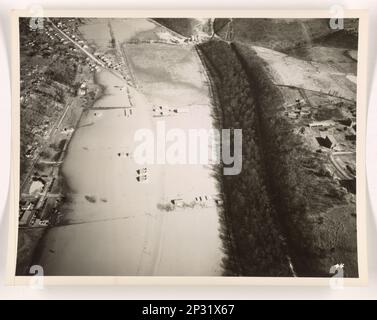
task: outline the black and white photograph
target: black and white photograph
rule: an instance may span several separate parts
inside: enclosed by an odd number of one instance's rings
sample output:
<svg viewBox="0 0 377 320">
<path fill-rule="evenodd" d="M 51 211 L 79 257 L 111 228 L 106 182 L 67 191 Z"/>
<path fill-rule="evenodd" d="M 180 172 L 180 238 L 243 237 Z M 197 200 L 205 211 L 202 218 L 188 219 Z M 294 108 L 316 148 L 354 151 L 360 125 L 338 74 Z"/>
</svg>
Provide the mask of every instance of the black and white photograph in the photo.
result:
<svg viewBox="0 0 377 320">
<path fill-rule="evenodd" d="M 300 279 L 323 280 L 326 285 L 333 278 L 362 282 L 366 279 L 365 260 L 365 204 L 363 159 L 365 107 L 359 100 L 364 93 L 357 84 L 366 77 L 360 71 L 361 49 L 366 50 L 360 32 L 363 15 L 350 13 L 344 18 L 293 16 L 200 15 L 196 16 L 105 14 L 40 13 L 14 15 L 14 83 L 12 150 L 12 202 L 14 263 L 11 270 L 15 279 L 39 274 L 48 277 L 111 277 L 138 280 L 178 278 L 216 280 L 282 279 L 295 281 Z"/>
</svg>

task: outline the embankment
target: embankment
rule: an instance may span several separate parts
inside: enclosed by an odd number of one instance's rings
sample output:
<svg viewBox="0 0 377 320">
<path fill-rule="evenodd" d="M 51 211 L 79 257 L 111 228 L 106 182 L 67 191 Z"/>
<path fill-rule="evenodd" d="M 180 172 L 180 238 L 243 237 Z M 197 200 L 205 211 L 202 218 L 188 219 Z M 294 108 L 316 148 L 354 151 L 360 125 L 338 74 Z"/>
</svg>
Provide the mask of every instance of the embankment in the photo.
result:
<svg viewBox="0 0 377 320">
<path fill-rule="evenodd" d="M 347 267 L 345 277 L 357 277 L 356 227 L 355 220 L 350 214 L 356 209 L 346 201 L 344 193 L 339 192 L 339 187 L 333 179 L 321 173 L 321 159 L 306 149 L 302 141 L 293 131 L 292 125 L 277 112 L 284 101 L 284 97 L 271 80 L 264 63 L 253 51 L 250 47 L 242 44 L 231 44 L 221 41 L 210 41 L 199 45 L 202 59 L 208 70 L 216 93 L 214 116 L 217 127 L 224 128 L 239 128 L 243 130 L 243 166 L 241 174 L 237 176 L 228 176 L 216 175 L 223 185 L 225 228 L 230 235 L 224 243 L 230 257 L 234 257 L 234 263 L 225 262 L 229 274 L 272 276 L 289 276 L 293 274 L 287 267 L 287 256 L 291 258 L 297 276 L 328 277 L 330 266 L 343 262 Z"/>
<path fill-rule="evenodd" d="M 64 215 L 65 205 L 71 201 L 70 196 L 71 191 L 63 174 L 60 166 L 51 168 L 50 175 L 54 177 L 54 181 L 51 187 L 51 193 L 64 195 L 60 200 L 59 204 L 54 204 L 53 209 L 48 209 L 44 205 L 37 214 L 38 218 L 47 217 L 50 222 L 50 227 L 45 227 L 37 226 L 18 228 L 18 247 L 17 252 L 16 275 L 29 275 L 30 266 L 38 264 L 40 256 L 44 246 L 44 239 L 48 232 L 49 228 L 53 227 L 60 222 L 60 218 Z M 82 115 L 87 112 L 87 108 L 91 106 L 102 94 L 102 88 L 98 85 L 94 83 L 93 89 L 88 92 L 87 97 L 81 105 L 73 103 L 74 109 L 68 116 L 67 114 L 62 122 L 61 127 L 75 128 L 73 134 L 66 138 L 59 136 L 54 140 L 58 147 L 55 155 L 52 161 L 62 162 L 66 155 L 69 144 L 79 126 Z M 89 81 L 93 81 L 93 74 L 88 71 L 81 75 Z"/>
</svg>

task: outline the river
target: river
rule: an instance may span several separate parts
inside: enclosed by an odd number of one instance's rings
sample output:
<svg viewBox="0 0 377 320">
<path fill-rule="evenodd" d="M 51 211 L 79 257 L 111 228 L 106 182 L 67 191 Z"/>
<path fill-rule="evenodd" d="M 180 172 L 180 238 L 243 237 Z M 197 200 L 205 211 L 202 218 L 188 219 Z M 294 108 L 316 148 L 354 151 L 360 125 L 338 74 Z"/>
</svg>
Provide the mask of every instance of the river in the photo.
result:
<svg viewBox="0 0 377 320">
<path fill-rule="evenodd" d="M 218 208 L 214 205 L 198 205 L 169 211 L 160 208 L 176 198 L 193 199 L 217 194 L 216 182 L 209 166 L 197 165 L 148 165 L 148 183 L 137 182 L 137 171 L 141 166 L 136 164 L 131 155 L 135 147 L 134 134 L 140 127 L 155 131 L 157 123 L 161 118 L 153 117 L 153 106 L 185 107 L 189 112 L 163 118 L 167 131 L 171 128 L 192 129 L 212 129 L 211 105 L 208 87 L 205 83 L 204 70 L 192 45 L 179 44 L 145 43 L 149 40 L 162 40 L 172 37 L 167 30 L 146 19 L 87 19 L 81 29 L 84 38 L 103 52 L 110 49 L 111 37 L 108 26 L 110 22 L 115 37 L 128 60 L 129 67 L 128 72 L 133 75 L 137 86 L 131 86 L 109 71 L 103 70 L 96 73 L 96 82 L 104 87 L 104 95 L 92 106 L 97 109 L 84 113 L 70 145 L 61 170 L 69 186 L 71 201 L 64 206 L 64 223 L 49 230 L 43 241 L 39 264 L 43 266 L 46 275 L 91 276 L 218 276 L 222 274 L 221 262 L 223 255 L 219 229 Z M 115 109 L 114 107 L 132 107 L 132 115 L 125 116 L 125 109 Z M 144 43 L 134 43 L 136 38 Z"/>
</svg>

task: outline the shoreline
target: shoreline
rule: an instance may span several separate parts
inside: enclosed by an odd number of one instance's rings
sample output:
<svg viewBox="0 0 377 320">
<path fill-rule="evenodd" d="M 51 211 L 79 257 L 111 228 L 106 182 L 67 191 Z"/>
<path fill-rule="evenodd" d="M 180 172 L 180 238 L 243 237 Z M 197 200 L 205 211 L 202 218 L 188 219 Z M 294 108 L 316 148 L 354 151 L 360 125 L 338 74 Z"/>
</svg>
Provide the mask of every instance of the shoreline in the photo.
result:
<svg viewBox="0 0 377 320">
<path fill-rule="evenodd" d="M 157 177 L 147 186 L 138 184 L 133 176 L 138 164 L 119 161 L 115 153 L 122 148 L 130 150 L 133 144 L 133 132 L 144 120 L 147 126 L 153 127 L 154 120 L 150 112 L 151 105 L 143 95 L 132 91 L 135 95 L 136 109 L 131 119 L 125 119 L 122 112 L 110 112 L 97 125 L 80 133 L 70 147 L 70 156 L 66 159 L 64 171 L 68 176 L 68 185 L 72 185 L 76 192 L 73 196 L 73 205 L 63 206 L 63 211 L 68 210 L 65 221 L 69 224 L 77 220 L 86 222 L 97 221 L 99 217 L 102 222 L 112 224 L 86 225 L 75 228 L 57 228 L 52 232 L 46 234 L 35 255 L 35 261 L 45 264 L 45 273 L 49 275 L 80 274 L 81 270 L 91 273 L 110 274 L 129 275 L 169 275 L 169 270 L 175 266 L 177 274 L 218 276 L 223 275 L 222 261 L 223 247 L 219 233 L 219 211 L 215 208 L 206 210 L 207 215 L 201 215 L 200 206 L 181 215 L 186 222 L 185 227 L 179 223 L 178 214 L 165 214 L 156 210 L 155 204 L 175 198 L 178 192 L 185 193 L 194 198 L 198 194 L 218 194 L 216 179 L 207 180 L 207 174 L 213 176 L 213 172 L 201 166 L 190 169 L 203 183 L 198 189 L 196 179 L 191 181 L 189 186 L 183 184 L 176 187 L 174 183 L 177 172 L 171 167 L 149 167 L 150 176 Z M 201 95 L 192 97 L 192 87 L 189 82 L 204 81 L 202 74 L 203 66 L 192 49 L 185 46 L 181 50 L 177 48 L 171 54 L 170 47 L 164 47 L 159 54 L 169 54 L 168 58 L 173 62 L 180 58 L 196 71 L 187 84 L 180 84 L 178 88 L 188 103 L 200 103 Z M 118 80 L 110 75 L 99 73 L 95 80 L 105 84 L 104 94 L 110 96 L 96 104 L 107 106 L 128 104 L 125 90 L 118 90 Z M 211 119 L 207 114 L 211 111 L 194 108 L 193 115 L 183 115 L 172 122 L 173 117 L 168 119 L 169 125 L 190 126 L 189 120 L 193 117 L 203 115 L 203 119 L 197 126 L 210 126 Z M 131 57 L 147 56 L 155 51 L 155 46 L 139 47 Z M 104 198 L 108 201 L 99 202 L 95 207 L 82 198 L 86 195 L 95 195 L 99 199 Z M 104 188 L 96 185 L 101 181 L 110 184 L 110 178 L 116 189 L 111 194 Z M 206 237 L 208 245 L 199 248 L 192 241 L 192 235 L 196 238 Z M 181 96 L 167 94 L 166 103 L 176 104 L 181 102 Z M 162 66 L 168 75 L 175 72 L 167 62 Z M 165 78 L 161 89 L 170 89 L 170 78 Z M 155 66 L 151 65 L 146 81 L 155 75 Z M 108 264 L 109 256 L 117 251 L 115 263 Z M 105 166 L 110 171 L 111 178 L 100 168 Z M 114 220 L 131 218 L 130 222 L 112 222 Z M 119 134 L 128 136 L 125 141 L 117 140 Z M 103 229 L 104 242 L 97 242 L 99 237 Z M 208 91 L 205 87 L 205 102 L 209 101 Z M 93 110 L 88 115 L 89 122 L 93 121 Z M 89 262 L 101 260 L 96 266 Z M 181 250 L 180 241 L 187 250 Z M 186 171 L 178 173 L 186 177 Z M 80 248 L 91 248 L 86 252 Z M 112 241 L 113 237 L 117 237 L 117 242 Z"/>
<path fill-rule="evenodd" d="M 94 99 L 90 102 L 90 106 L 89 108 L 82 105 L 78 106 L 81 110 L 73 127 L 74 129 L 73 133 L 67 138 L 60 155 L 60 159 L 61 163 L 58 170 L 58 175 L 52 187 L 59 193 L 63 195 L 62 200 L 56 208 L 64 220 L 65 213 L 61 211 L 70 200 L 70 195 L 72 190 L 70 187 L 66 177 L 63 172 L 62 168 L 64 164 L 64 161 L 67 155 L 70 144 L 76 133 L 79 128 L 80 123 L 83 117 L 94 103 L 103 96 L 103 92 L 104 88 L 95 81 L 95 74 L 91 71 L 90 76 L 86 78 L 86 81 L 93 81 L 93 84 L 98 90 Z M 16 271 L 16 275 L 34 275 L 27 273 L 31 266 L 38 265 L 41 255 L 45 246 L 44 241 L 49 231 L 56 226 L 59 226 L 60 220 L 57 224 L 56 221 L 59 218 L 54 215 L 50 219 L 56 224 L 46 227 L 26 227 L 28 228 L 19 227 L 19 233 L 21 229 L 33 231 L 35 229 L 40 231 L 44 229 L 38 237 L 33 241 L 34 247 L 30 256 L 30 262 L 20 265 L 18 263 L 18 257 L 17 255 Z M 80 75 L 85 75 L 85 71 L 81 73 L 77 73 L 76 77 Z M 18 237 L 18 241 L 20 241 L 20 234 Z"/>
</svg>

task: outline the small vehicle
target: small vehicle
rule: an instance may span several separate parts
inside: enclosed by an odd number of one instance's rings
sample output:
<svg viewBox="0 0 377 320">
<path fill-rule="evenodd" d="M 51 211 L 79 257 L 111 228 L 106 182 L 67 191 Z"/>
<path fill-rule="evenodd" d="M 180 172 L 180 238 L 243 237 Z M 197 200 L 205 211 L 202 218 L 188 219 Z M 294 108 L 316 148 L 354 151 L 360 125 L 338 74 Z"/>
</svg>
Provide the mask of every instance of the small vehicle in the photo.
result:
<svg viewBox="0 0 377 320">
<path fill-rule="evenodd" d="M 31 219 L 29 224 L 31 225 L 29 226 L 33 226 L 35 224 L 36 220 L 36 216 L 33 216 L 32 219 Z"/>
<path fill-rule="evenodd" d="M 135 178 L 138 180 L 136 181 L 140 182 L 144 182 L 148 180 L 148 179 L 147 175 L 141 175 Z"/>
<path fill-rule="evenodd" d="M 137 174 L 140 174 L 138 175 L 142 174 L 146 174 L 147 173 L 147 169 L 145 166 L 144 168 L 136 170 Z"/>
<path fill-rule="evenodd" d="M 49 220 L 41 220 L 39 223 L 40 226 L 48 226 L 49 224 Z"/>
<path fill-rule="evenodd" d="M 138 177 L 137 175 L 136 180 L 140 182 L 144 182 L 148 180 L 148 176 L 145 174 L 139 176 Z"/>
</svg>

